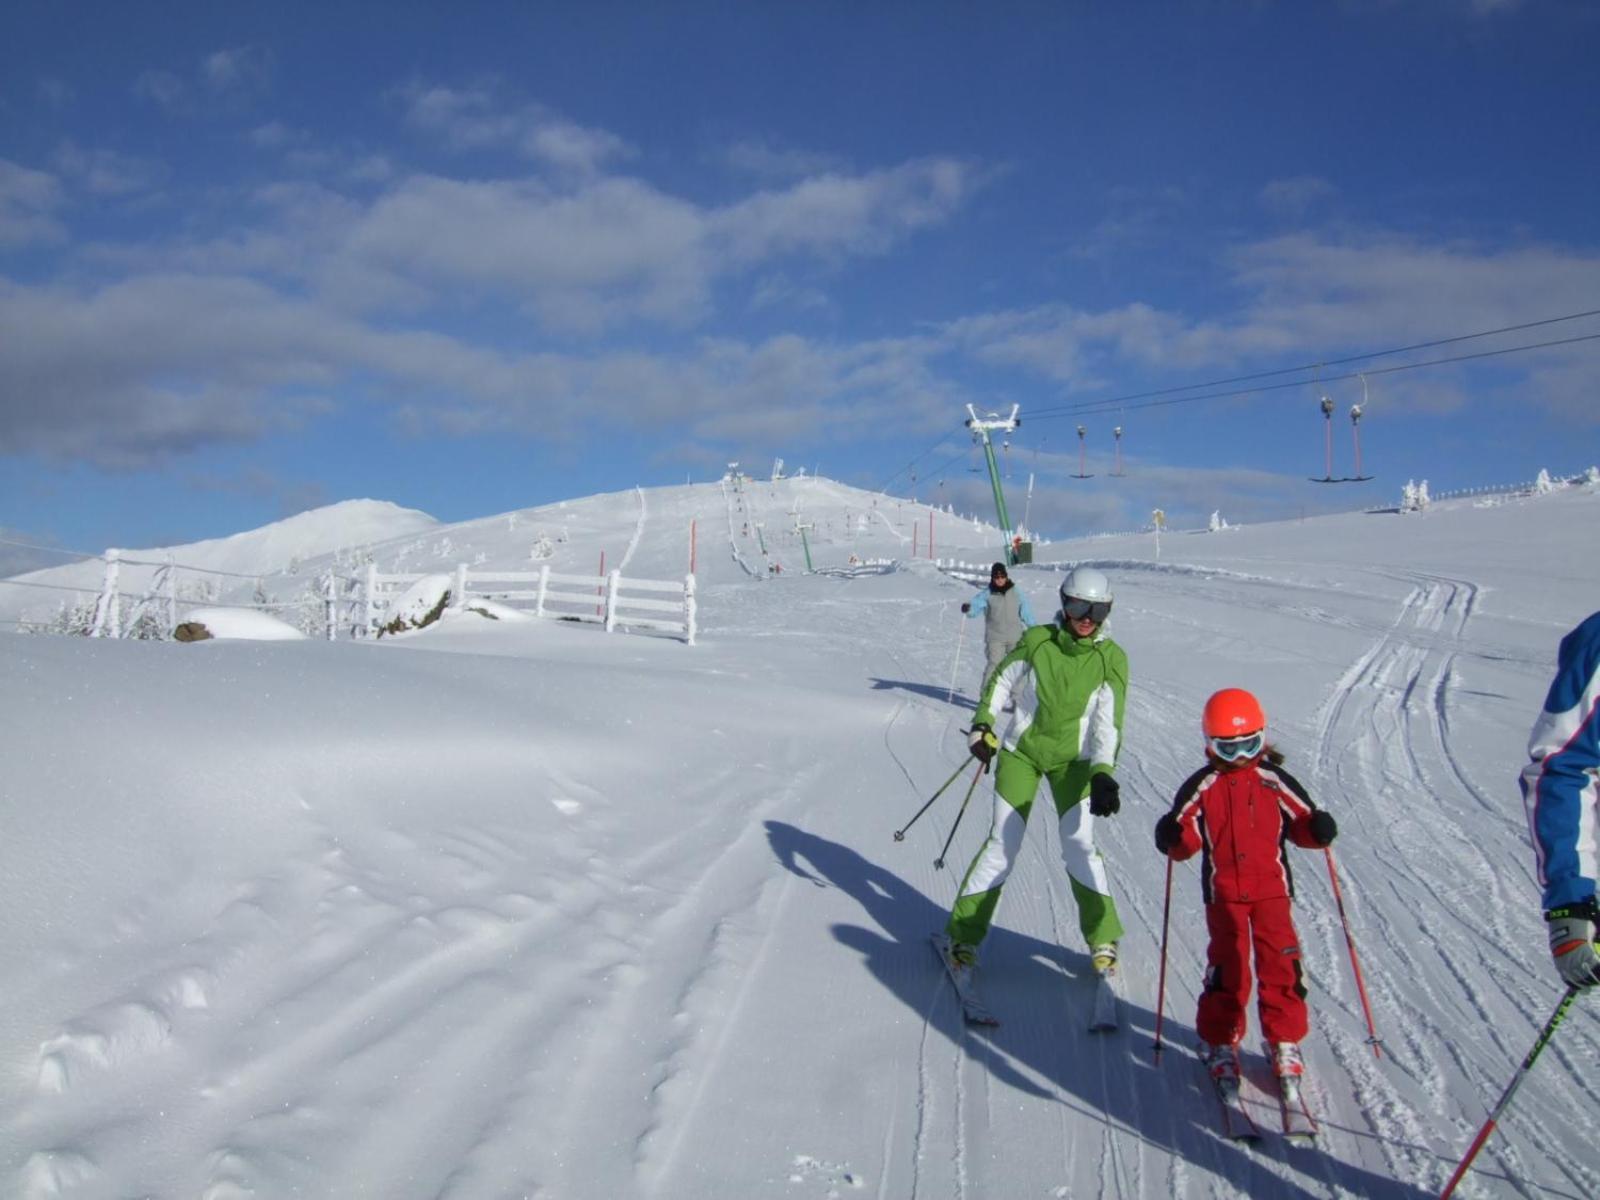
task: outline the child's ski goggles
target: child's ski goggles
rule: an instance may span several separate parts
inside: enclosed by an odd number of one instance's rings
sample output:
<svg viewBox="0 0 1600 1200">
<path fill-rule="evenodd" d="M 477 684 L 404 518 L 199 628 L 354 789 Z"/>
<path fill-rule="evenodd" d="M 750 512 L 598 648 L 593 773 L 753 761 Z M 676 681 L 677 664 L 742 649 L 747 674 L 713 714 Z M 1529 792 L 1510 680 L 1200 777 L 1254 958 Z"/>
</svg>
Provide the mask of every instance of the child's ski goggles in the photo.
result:
<svg viewBox="0 0 1600 1200">
<path fill-rule="evenodd" d="M 1258 731 L 1249 735 L 1227 738 L 1211 737 L 1207 739 L 1208 746 L 1213 754 L 1220 760 L 1230 763 L 1259 756 L 1264 747 L 1264 731 Z"/>
<path fill-rule="evenodd" d="M 1092 601 L 1069 597 L 1063 599 L 1063 610 L 1069 619 L 1080 620 L 1086 617 L 1098 624 L 1104 622 L 1108 616 L 1112 606 L 1111 601 Z"/>
</svg>

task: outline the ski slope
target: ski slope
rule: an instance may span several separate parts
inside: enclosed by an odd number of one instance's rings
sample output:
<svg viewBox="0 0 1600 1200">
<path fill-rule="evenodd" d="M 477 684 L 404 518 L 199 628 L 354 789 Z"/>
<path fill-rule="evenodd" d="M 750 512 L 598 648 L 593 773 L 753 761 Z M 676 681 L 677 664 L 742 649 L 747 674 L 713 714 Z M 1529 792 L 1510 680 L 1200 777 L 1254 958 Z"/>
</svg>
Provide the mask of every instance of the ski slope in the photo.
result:
<svg viewBox="0 0 1600 1200">
<path fill-rule="evenodd" d="M 742 1198 L 751 1197 L 1423 1197 L 1437 1194 L 1557 1000 L 1515 777 L 1564 632 L 1597 606 L 1600 560 L 1570 552 L 1600 511 L 1596 490 L 1162 537 L 1057 542 L 1049 557 L 1104 566 L 1118 594 L 1111 629 L 1132 660 L 1121 813 L 1097 825 L 1125 923 L 1123 1029 L 1087 1033 L 1092 981 L 1046 805 L 1040 805 L 984 954 L 983 988 L 1002 1025 L 967 1029 L 928 943 L 988 822 L 986 780 L 958 828 L 946 870 L 933 865 L 961 805 L 956 787 L 897 844 L 891 835 L 962 761 L 982 651 L 957 607 L 972 589 L 907 556 L 928 512 L 817 479 L 776 484 L 643 489 L 393 536 L 374 554 L 384 570 L 525 563 L 535 537 L 550 537 L 553 570 L 589 568 L 602 550 L 644 578 L 682 575 L 695 524 L 701 644 L 552 622 L 498 623 L 468 615 L 379 643 L 218 641 L 187 646 L 0 634 L 1 816 L 0 1193 L 22 1197 Z M 1384 1052 L 1372 1051 L 1323 855 L 1294 851 L 1313 1029 L 1305 1047 L 1319 1146 L 1226 1144 L 1191 1044 L 1205 940 L 1196 864 L 1175 868 L 1162 1063 L 1152 1062 L 1165 862 L 1150 846 L 1153 823 L 1200 758 L 1198 715 L 1206 694 L 1228 684 L 1258 692 L 1289 766 L 1341 823 L 1335 860 Z M 1600 1196 L 1599 1035 L 1587 997 L 1546 1054 L 1458 1194 L 1476 1197 Z M 884 554 L 900 561 L 886 573 L 808 575 L 792 528 L 798 504 L 818 568 Z M 993 534 L 941 515 L 935 536 L 982 562 Z M 1036 612 L 1053 612 L 1057 570 L 1018 568 Z M 1273 1125 L 1253 1028 L 1245 1066 L 1263 1125 Z"/>
</svg>

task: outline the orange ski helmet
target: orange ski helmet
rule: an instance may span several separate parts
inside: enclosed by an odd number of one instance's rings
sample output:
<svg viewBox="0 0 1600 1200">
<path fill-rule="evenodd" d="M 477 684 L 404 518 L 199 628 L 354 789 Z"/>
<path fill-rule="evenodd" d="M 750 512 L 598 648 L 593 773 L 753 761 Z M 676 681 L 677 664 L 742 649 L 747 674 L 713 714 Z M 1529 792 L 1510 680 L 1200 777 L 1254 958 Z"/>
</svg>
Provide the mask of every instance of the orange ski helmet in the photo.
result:
<svg viewBox="0 0 1600 1200">
<path fill-rule="evenodd" d="M 1235 738 L 1265 730 L 1267 722 L 1263 710 L 1253 693 L 1237 688 L 1227 688 L 1214 693 L 1205 704 L 1202 720 L 1203 731 L 1207 738 Z"/>
</svg>

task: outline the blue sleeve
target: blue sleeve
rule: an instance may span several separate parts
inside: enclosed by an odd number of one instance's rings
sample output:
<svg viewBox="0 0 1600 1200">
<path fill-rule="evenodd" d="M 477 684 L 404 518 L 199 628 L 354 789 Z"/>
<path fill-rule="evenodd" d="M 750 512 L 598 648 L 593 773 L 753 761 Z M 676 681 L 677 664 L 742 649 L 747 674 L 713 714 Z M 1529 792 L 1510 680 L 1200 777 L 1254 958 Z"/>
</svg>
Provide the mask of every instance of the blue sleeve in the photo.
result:
<svg viewBox="0 0 1600 1200">
<path fill-rule="evenodd" d="M 1033 626 L 1037 623 L 1032 612 L 1026 595 L 1019 590 L 1019 596 L 1020 600 L 1019 609 L 1019 614 L 1025 626 Z"/>
<path fill-rule="evenodd" d="M 988 592 L 985 590 L 979 592 L 976 596 L 970 603 L 969 617 L 977 617 L 985 612 L 988 604 Z"/>
<path fill-rule="evenodd" d="M 1535 849 L 1545 909 L 1588 900 L 1596 895 L 1596 878 L 1600 873 L 1600 851 L 1597 847 L 1597 782 L 1600 773 L 1600 616 L 1597 612 L 1566 636 L 1560 644 L 1556 674 L 1529 739 L 1529 760 L 1520 781 Z"/>
</svg>

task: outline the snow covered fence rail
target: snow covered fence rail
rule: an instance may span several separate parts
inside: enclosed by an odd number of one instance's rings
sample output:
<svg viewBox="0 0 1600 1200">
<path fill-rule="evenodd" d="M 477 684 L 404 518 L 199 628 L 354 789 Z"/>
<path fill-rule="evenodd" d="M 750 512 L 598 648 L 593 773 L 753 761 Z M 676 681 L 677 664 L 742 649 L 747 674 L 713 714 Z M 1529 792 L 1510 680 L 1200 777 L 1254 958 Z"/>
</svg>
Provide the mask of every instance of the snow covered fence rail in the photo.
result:
<svg viewBox="0 0 1600 1200">
<path fill-rule="evenodd" d="M 954 560 L 936 559 L 935 564 L 937 569 L 943 573 L 961 581 L 976 584 L 985 584 L 989 581 L 992 563 L 970 563 Z"/>
<path fill-rule="evenodd" d="M 899 568 L 898 560 L 875 558 L 855 561 L 841 566 L 827 566 L 816 568 L 812 573 L 817 575 L 841 578 L 853 578 L 862 576 L 891 574 Z"/>
<path fill-rule="evenodd" d="M 99 556 L 79 555 L 76 567 L 100 566 L 98 583 L 49 583 L 33 580 L 0 580 L 0 585 L 58 593 L 63 596 L 54 615 L 43 617 L 20 616 L 14 623 L 20 630 L 116 639 L 171 640 L 180 621 L 182 611 L 194 606 L 275 613 L 282 621 L 308 634 L 325 632 L 331 640 L 337 578 L 330 572 L 302 580 L 303 594 L 291 600 L 274 600 L 266 593 L 266 583 L 278 577 L 273 573 L 243 573 L 177 562 L 170 555 L 159 561 L 136 558 L 114 548 Z M 233 587 L 254 583 L 254 598 L 247 601 L 221 599 L 226 582 L 234 581 Z"/>
<path fill-rule="evenodd" d="M 607 631 L 649 631 L 676 634 L 693 646 L 697 632 L 697 600 L 694 574 L 672 582 L 622 577 L 617 569 L 604 576 L 557 574 L 544 565 L 536 572 L 472 571 L 463 563 L 457 567 L 452 592 L 452 608 L 461 609 L 472 595 L 529 609 L 538 617 L 602 624 Z M 370 564 L 357 602 L 362 606 L 361 629 L 376 631 L 395 594 L 428 576 L 424 574 L 380 573 Z"/>
</svg>

